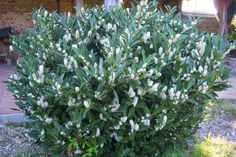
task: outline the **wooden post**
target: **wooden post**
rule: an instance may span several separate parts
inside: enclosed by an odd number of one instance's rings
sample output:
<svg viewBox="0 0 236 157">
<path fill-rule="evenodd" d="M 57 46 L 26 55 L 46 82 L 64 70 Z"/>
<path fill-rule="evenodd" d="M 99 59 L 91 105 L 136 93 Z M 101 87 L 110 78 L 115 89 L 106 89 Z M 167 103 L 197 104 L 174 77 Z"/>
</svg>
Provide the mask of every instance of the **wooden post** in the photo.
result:
<svg viewBox="0 0 236 157">
<path fill-rule="evenodd" d="M 121 0 L 104 0 L 104 2 L 105 8 L 109 10 L 118 5 L 123 1 Z"/>
<path fill-rule="evenodd" d="M 83 0 L 76 0 L 76 15 L 79 15 L 81 9 L 84 5 L 84 4 Z"/>
<path fill-rule="evenodd" d="M 227 16 L 227 10 L 229 6 L 232 2 L 232 0 L 214 0 L 215 5 L 217 9 L 219 20 L 219 31 L 220 35 L 225 36 L 228 32 Z"/>
</svg>

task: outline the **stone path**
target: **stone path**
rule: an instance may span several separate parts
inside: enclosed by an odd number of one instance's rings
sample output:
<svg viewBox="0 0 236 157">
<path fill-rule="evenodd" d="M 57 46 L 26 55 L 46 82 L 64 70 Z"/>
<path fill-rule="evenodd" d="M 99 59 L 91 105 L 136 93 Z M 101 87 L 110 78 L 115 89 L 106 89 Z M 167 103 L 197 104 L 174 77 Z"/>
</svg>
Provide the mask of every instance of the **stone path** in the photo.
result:
<svg viewBox="0 0 236 157">
<path fill-rule="evenodd" d="M 14 66 L 10 66 L 6 64 L 0 64 L 0 121 L 1 119 L 1 115 L 10 114 L 17 114 L 21 112 L 12 109 L 17 109 L 16 105 L 15 104 L 14 99 L 12 95 L 7 89 L 6 84 L 2 82 L 6 80 L 7 80 L 9 76 L 15 72 L 15 68 Z M 236 58 L 232 58 L 229 62 L 226 63 L 234 70 L 232 70 L 233 74 L 231 79 L 229 80 L 232 87 L 222 92 L 218 92 L 219 96 L 220 99 L 229 100 L 236 100 Z"/>
<path fill-rule="evenodd" d="M 224 100 L 236 100 L 236 58 L 232 58 L 225 64 L 228 65 L 232 70 L 232 76 L 229 81 L 231 86 L 233 87 L 226 89 L 228 90 L 222 91 L 218 93 L 219 97 L 220 98 Z"/>
<path fill-rule="evenodd" d="M 10 75 L 14 74 L 15 70 L 15 68 L 14 66 L 10 66 L 6 64 L 0 64 L 0 115 L 3 114 L 13 114 L 20 113 L 19 111 L 13 110 L 13 109 L 17 108 L 15 104 L 14 98 L 10 92 L 7 89 L 6 84 L 2 81 L 6 81 Z"/>
</svg>

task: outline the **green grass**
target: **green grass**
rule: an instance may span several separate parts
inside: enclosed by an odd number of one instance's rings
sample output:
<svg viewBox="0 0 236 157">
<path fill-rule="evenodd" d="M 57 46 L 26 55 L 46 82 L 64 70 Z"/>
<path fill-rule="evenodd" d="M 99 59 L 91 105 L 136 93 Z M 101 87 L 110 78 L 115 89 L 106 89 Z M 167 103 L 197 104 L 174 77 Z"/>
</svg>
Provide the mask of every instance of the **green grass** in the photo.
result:
<svg viewBox="0 0 236 157">
<path fill-rule="evenodd" d="M 44 153 L 46 152 L 41 151 L 29 152 L 25 152 L 21 151 L 23 152 L 16 152 L 11 155 L 11 156 L 16 157 L 46 157 L 48 156 Z"/>
<path fill-rule="evenodd" d="M 231 113 L 231 114 L 235 119 L 236 117 L 236 105 L 234 106 L 231 105 L 236 103 L 236 102 L 228 101 L 218 101 L 216 104 L 217 107 L 218 105 L 218 108 L 225 111 L 229 113 Z"/>
<path fill-rule="evenodd" d="M 225 140 L 217 138 L 208 137 L 201 143 L 196 144 L 192 152 L 191 153 L 191 157 L 235 157 L 236 155 L 236 144 L 231 144 L 229 143 Z"/>
<path fill-rule="evenodd" d="M 24 125 L 24 123 L 15 123 L 9 122 L 4 124 L 6 127 L 13 128 L 23 127 Z"/>
<path fill-rule="evenodd" d="M 236 118 L 236 105 L 234 107 L 233 104 L 236 104 L 236 103 L 235 101 L 228 101 L 216 100 L 218 101 L 209 102 L 206 108 L 206 112 L 205 119 L 206 121 L 217 118 L 221 116 L 221 117 L 224 116 L 229 116 L 234 119 Z M 221 112 L 223 111 L 224 113 Z"/>
<path fill-rule="evenodd" d="M 162 156 L 165 157 L 236 157 L 236 144 L 231 144 L 226 141 L 225 140 L 216 138 L 209 137 L 207 138 L 201 142 L 197 142 L 193 148 L 189 150 L 188 149 L 183 147 L 179 147 L 173 150 L 169 150 Z"/>
</svg>

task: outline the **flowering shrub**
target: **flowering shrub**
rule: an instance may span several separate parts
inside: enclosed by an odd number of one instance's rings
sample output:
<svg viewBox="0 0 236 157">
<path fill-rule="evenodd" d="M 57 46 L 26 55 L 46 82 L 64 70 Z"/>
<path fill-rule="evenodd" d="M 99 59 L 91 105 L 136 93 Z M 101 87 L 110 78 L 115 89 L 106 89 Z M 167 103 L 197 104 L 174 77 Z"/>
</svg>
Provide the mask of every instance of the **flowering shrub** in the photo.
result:
<svg viewBox="0 0 236 157">
<path fill-rule="evenodd" d="M 167 14 L 156 10 L 156 1 L 149 4 L 145 1 L 141 1 L 138 5 L 128 9 L 118 7 L 109 12 L 105 8 L 96 7 L 89 9 L 82 9 L 79 16 L 64 15 L 60 16 L 56 13 L 49 13 L 42 8 L 33 14 L 33 21 L 36 25 L 36 29 L 30 29 L 27 36 L 13 37 L 13 48 L 22 55 L 17 64 L 16 74 L 9 79 L 9 88 L 14 94 L 18 101 L 17 103 L 29 118 L 27 135 L 44 148 L 56 153 L 63 155 L 92 156 L 159 156 L 168 146 L 173 146 L 195 132 L 201 119 L 205 102 L 216 97 L 216 92 L 225 89 L 228 85 L 229 70 L 225 69 L 222 62 L 229 50 L 230 46 L 226 44 L 217 36 L 199 32 L 195 28 L 199 21 L 192 19 L 184 19 L 179 15 L 175 15 L 175 10 L 171 8 Z"/>
</svg>

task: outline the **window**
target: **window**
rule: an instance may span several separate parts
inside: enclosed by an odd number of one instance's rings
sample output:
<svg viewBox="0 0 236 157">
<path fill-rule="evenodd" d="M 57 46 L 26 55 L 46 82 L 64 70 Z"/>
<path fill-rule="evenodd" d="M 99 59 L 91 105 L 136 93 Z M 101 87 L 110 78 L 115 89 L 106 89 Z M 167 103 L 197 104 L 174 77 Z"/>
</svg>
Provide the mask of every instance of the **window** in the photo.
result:
<svg viewBox="0 0 236 157">
<path fill-rule="evenodd" d="M 182 8 L 182 13 L 185 15 L 201 16 L 208 17 L 215 17 L 217 14 L 217 10 L 214 3 L 214 0 L 183 0 L 181 10 Z"/>
</svg>

